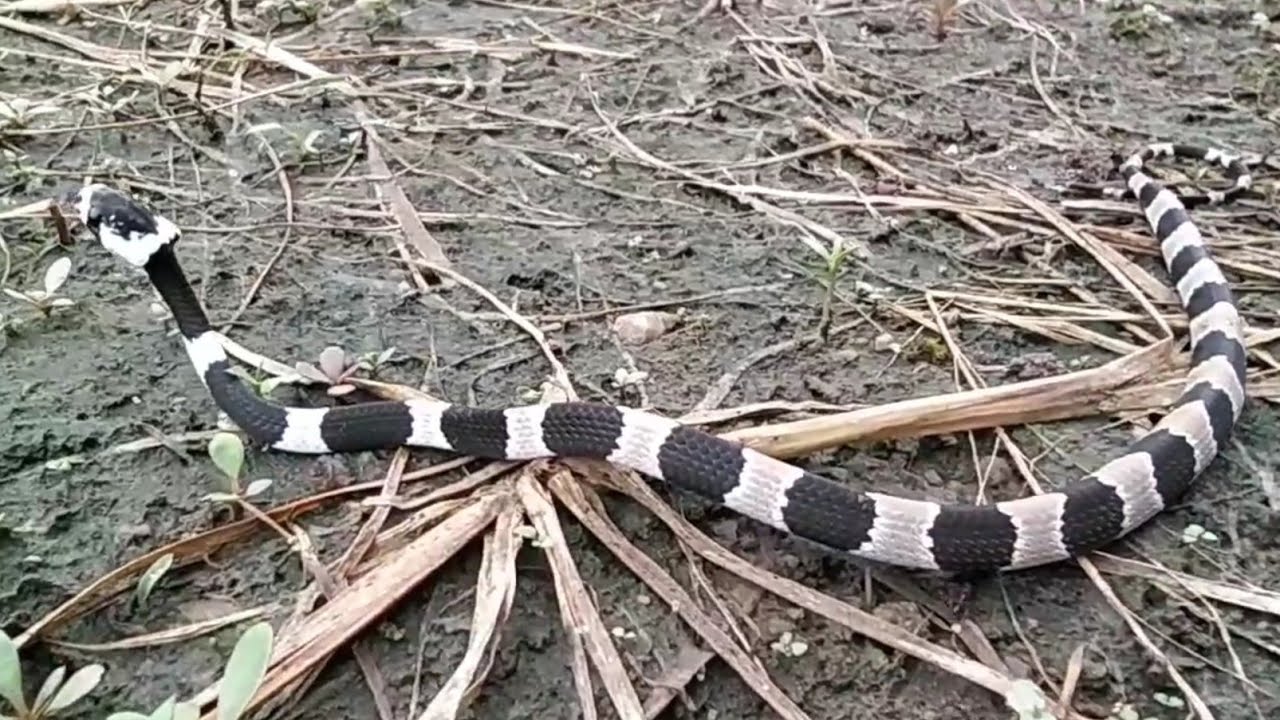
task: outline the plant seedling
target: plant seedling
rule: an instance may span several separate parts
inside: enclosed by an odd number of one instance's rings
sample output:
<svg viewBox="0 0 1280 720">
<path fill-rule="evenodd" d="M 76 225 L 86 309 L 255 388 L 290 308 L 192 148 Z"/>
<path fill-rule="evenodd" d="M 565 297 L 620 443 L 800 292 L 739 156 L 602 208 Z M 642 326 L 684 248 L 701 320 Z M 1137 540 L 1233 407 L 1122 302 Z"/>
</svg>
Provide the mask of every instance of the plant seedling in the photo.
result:
<svg viewBox="0 0 1280 720">
<path fill-rule="evenodd" d="M 208 444 L 208 453 L 215 466 L 223 473 L 227 480 L 227 492 L 232 495 L 239 496 L 241 492 L 239 479 L 243 468 L 245 456 L 243 443 L 237 435 L 227 432 L 220 432 L 215 434 Z"/>
<path fill-rule="evenodd" d="M 824 342 L 826 341 L 832 320 L 832 303 L 836 285 L 843 271 L 845 262 L 853 250 L 849 247 L 841 244 L 836 246 L 823 257 L 824 263 L 820 272 L 819 281 L 823 288 L 824 292 L 818 329 L 818 333 Z"/>
<path fill-rule="evenodd" d="M 301 377 L 292 375 L 282 376 L 269 376 L 261 380 L 258 379 L 242 368 L 238 367 L 234 367 L 231 371 L 251 386 L 257 394 L 265 398 L 269 396 L 272 391 L 281 384 L 289 384 L 297 381 Z"/>
<path fill-rule="evenodd" d="M 63 257 L 53 262 L 46 270 L 43 280 L 43 290 L 35 290 L 19 291 L 8 288 L 3 288 L 4 292 L 11 297 L 26 302 L 31 305 L 45 317 L 49 317 L 55 309 L 74 306 L 75 302 L 69 298 L 56 294 L 68 278 L 72 267 L 70 258 Z"/>
<path fill-rule="evenodd" d="M 17 647 L 4 632 L 0 630 L 0 694 L 17 715 L 0 714 L 0 720 L 37 720 L 54 717 L 92 691 L 100 682 L 105 670 L 104 666 L 97 664 L 88 665 L 76 671 L 64 680 L 66 670 L 64 666 L 57 667 L 46 677 L 33 701 L 28 704 L 23 691 L 23 682 Z"/>
<path fill-rule="evenodd" d="M 296 545 L 296 539 L 268 515 L 250 503 L 249 499 L 260 494 L 270 487 L 273 481 L 269 479 L 259 479 L 251 482 L 242 491 L 240 481 L 245 455 L 243 443 L 238 435 L 228 432 L 218 432 L 209 442 L 208 451 L 213 462 L 228 480 L 228 491 L 209 493 L 204 496 L 206 501 L 234 504 L 273 529 L 292 547 Z"/>
<path fill-rule="evenodd" d="M 140 577 L 136 586 L 134 596 L 135 603 L 140 607 L 144 607 L 154 587 L 172 566 L 174 558 L 173 553 L 167 553 L 155 561 Z"/>
<path fill-rule="evenodd" d="M 1218 541 L 1218 536 L 1200 525 L 1192 523 L 1186 526 L 1182 533 L 1181 539 L 1184 544 L 1193 544 L 1201 542 L 1206 542 L 1210 543 Z"/>
<path fill-rule="evenodd" d="M 329 385 L 327 395 L 337 397 L 353 392 L 357 388 L 347 381 L 362 370 L 372 372 L 390 360 L 397 348 L 392 347 L 378 353 L 371 352 L 352 359 L 341 346 L 332 345 L 327 347 L 320 353 L 317 365 L 304 362 L 296 362 L 295 369 L 299 375 L 311 380 Z"/>
<path fill-rule="evenodd" d="M 209 441 L 208 452 L 212 461 L 228 480 L 228 486 L 225 492 L 208 494 L 205 499 L 220 501 L 231 501 L 251 498 L 262 493 L 273 483 L 271 479 L 259 479 L 251 482 L 242 490 L 240 481 L 244 463 L 245 453 L 243 442 L 238 435 L 228 432 L 219 432 Z"/>
<path fill-rule="evenodd" d="M 259 622 L 248 628 L 239 639 L 228 660 L 223 678 L 219 684 L 217 714 L 219 720 L 235 720 L 242 714 L 257 690 L 264 676 L 270 660 L 273 643 L 273 628 L 268 622 Z"/>
</svg>

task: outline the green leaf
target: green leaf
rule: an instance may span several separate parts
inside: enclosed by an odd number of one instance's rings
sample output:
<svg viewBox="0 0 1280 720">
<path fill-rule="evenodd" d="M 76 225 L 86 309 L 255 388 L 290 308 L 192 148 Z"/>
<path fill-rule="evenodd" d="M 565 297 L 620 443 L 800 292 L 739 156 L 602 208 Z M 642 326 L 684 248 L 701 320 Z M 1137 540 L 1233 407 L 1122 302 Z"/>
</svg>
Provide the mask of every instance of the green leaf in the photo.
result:
<svg viewBox="0 0 1280 720">
<path fill-rule="evenodd" d="M 139 606 L 144 606 L 155 585 L 167 572 L 171 568 L 174 558 L 173 553 L 167 553 L 154 561 L 140 578 L 135 589 L 135 598 Z"/>
<path fill-rule="evenodd" d="M 69 276 L 72 263 L 70 258 L 63 257 L 54 261 L 47 269 L 44 278 L 44 287 L 46 295 L 51 295 L 57 291 L 65 282 Z"/>
<path fill-rule="evenodd" d="M 0 631 L 0 696 L 7 700 L 11 707 L 17 711 L 19 715 L 25 715 L 28 710 L 23 694 L 23 684 L 17 647 L 4 631 Z"/>
<path fill-rule="evenodd" d="M 345 351 L 340 346 L 332 345 L 323 349 L 318 359 L 319 368 L 328 379 L 335 382 L 341 378 L 346 366 L 347 358 Z"/>
<path fill-rule="evenodd" d="M 47 706 L 46 714 L 53 714 L 71 705 L 82 698 L 94 689 L 99 683 L 105 671 L 104 665 L 94 664 L 84 667 L 72 674 L 57 692 Z"/>
<path fill-rule="evenodd" d="M 122 711 L 111 714 L 105 720 L 150 720 L 149 716 L 133 711 Z"/>
<path fill-rule="evenodd" d="M 244 494 L 245 498 L 251 498 L 267 490 L 272 485 L 273 481 L 265 478 L 252 481 L 245 489 Z"/>
<path fill-rule="evenodd" d="M 353 385 L 344 383 L 330 386 L 327 390 L 327 394 L 334 397 L 339 397 L 350 393 L 358 389 Z"/>
<path fill-rule="evenodd" d="M 273 629 L 268 622 L 259 622 L 247 629 L 238 641 L 227 663 L 224 676 L 219 684 L 217 710 L 218 720 L 236 720 L 244 710 L 255 693 L 264 675 L 270 658 L 273 641 Z"/>
<path fill-rule="evenodd" d="M 57 666 L 44 680 L 32 704 L 32 715 L 39 717 L 44 714 L 45 707 L 53 698 L 56 691 L 62 684 L 66 671 L 65 666 Z"/>
<path fill-rule="evenodd" d="M 243 466 L 245 453 L 243 444 L 239 437 L 233 433 L 219 432 L 209 441 L 208 450 L 209 454 L 214 463 L 233 483 L 237 481 Z"/>
</svg>

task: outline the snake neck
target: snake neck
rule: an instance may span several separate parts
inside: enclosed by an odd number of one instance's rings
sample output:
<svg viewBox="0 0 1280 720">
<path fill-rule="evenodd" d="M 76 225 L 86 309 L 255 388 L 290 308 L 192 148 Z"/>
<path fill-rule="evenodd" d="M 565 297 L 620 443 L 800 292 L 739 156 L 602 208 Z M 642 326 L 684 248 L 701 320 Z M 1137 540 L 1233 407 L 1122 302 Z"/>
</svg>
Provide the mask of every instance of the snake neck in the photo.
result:
<svg viewBox="0 0 1280 720">
<path fill-rule="evenodd" d="M 176 324 L 181 334 L 188 339 L 194 339 L 211 329 L 209 321 L 192 287 L 187 280 L 171 246 L 165 244 L 153 254 L 143 268 L 152 284 L 160 295 L 163 301 L 172 313 Z"/>
</svg>

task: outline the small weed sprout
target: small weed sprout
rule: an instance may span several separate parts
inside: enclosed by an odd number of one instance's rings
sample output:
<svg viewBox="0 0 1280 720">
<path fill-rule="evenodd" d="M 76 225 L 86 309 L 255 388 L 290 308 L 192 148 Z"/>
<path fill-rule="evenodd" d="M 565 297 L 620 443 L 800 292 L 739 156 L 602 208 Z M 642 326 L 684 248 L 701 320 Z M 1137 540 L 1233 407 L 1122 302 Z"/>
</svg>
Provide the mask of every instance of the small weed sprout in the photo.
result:
<svg viewBox="0 0 1280 720">
<path fill-rule="evenodd" d="M 9 288 L 2 289 L 9 296 L 27 303 L 40 312 L 43 317 L 49 317 L 56 309 L 74 306 L 75 302 L 69 298 L 56 294 L 68 278 L 71 268 L 71 259 L 63 257 L 53 262 L 46 270 L 43 280 L 43 290 L 34 289 L 25 291 L 20 291 Z"/>
<path fill-rule="evenodd" d="M 1192 523 L 1186 526 L 1181 535 L 1181 541 L 1185 544 L 1194 544 L 1203 542 L 1212 543 L 1218 541 L 1218 536 L 1200 525 Z"/>
<path fill-rule="evenodd" d="M 261 621 L 248 628 L 239 638 L 228 660 L 218 688 L 216 720 L 238 720 L 259 688 L 270 660 L 274 638 L 271 624 Z M 131 711 L 116 712 L 108 716 L 106 720 L 197 720 L 201 716 L 199 706 L 189 702 L 178 703 L 175 696 L 170 696 L 149 715 Z"/>
<path fill-rule="evenodd" d="M 257 394 L 265 398 L 279 385 L 292 383 L 302 378 L 295 376 L 269 376 L 260 380 L 241 367 L 233 367 L 231 372 L 241 378 L 254 389 Z"/>
<path fill-rule="evenodd" d="M 819 335 L 825 342 L 832 320 L 832 303 L 837 282 L 844 269 L 845 262 L 852 251 L 850 247 L 839 244 L 824 256 L 824 262 L 819 279 L 824 291 L 819 324 Z"/>
<path fill-rule="evenodd" d="M 46 677 L 33 701 L 28 704 L 23 691 L 23 682 L 17 647 L 4 631 L 0 631 L 0 695 L 17 715 L 0 715 L 5 720 L 37 720 L 54 717 L 92 691 L 99 683 L 105 671 L 104 665 L 96 664 L 88 665 L 78 670 L 65 679 L 66 667 L 58 666 Z"/>
<path fill-rule="evenodd" d="M 139 607 L 144 607 L 155 585 L 159 582 L 172 566 L 174 559 L 173 553 L 166 553 L 150 565 L 139 579 L 135 589 L 134 598 L 135 604 Z"/>
<path fill-rule="evenodd" d="M 245 456 L 244 445 L 239 436 L 229 432 L 218 432 L 208 443 L 208 453 L 215 466 L 222 472 L 227 481 L 227 491 L 208 494 L 205 499 L 218 502 L 234 502 L 255 497 L 270 487 L 273 481 L 269 479 L 260 479 L 250 482 L 247 487 L 241 488 L 241 477 Z"/>
<path fill-rule="evenodd" d="M 348 382 L 358 371 L 374 372 L 389 361 L 396 351 L 395 346 L 379 352 L 369 352 L 355 358 L 350 357 L 341 346 L 332 345 L 325 348 L 320 354 L 316 365 L 304 362 L 296 362 L 295 369 L 299 375 L 311 380 L 329 385 L 327 392 L 330 396 L 337 397 L 350 393 L 357 388 Z"/>
<path fill-rule="evenodd" d="M 324 149 L 321 144 L 325 132 L 319 128 L 308 131 L 290 129 L 278 122 L 269 122 L 249 127 L 245 133 L 257 135 L 264 144 L 268 142 L 266 138 L 267 132 L 278 131 L 285 134 L 287 146 L 283 159 L 289 162 L 304 165 L 310 162 L 317 163 L 323 163 Z"/>
<path fill-rule="evenodd" d="M 248 501 L 266 491 L 274 482 L 270 479 L 260 479 L 252 481 L 242 491 L 240 481 L 245 455 L 243 442 L 238 435 L 230 432 L 218 432 L 209 442 L 208 451 L 213 462 L 228 480 L 228 491 L 207 493 L 203 499 L 210 502 L 233 504 L 232 513 L 242 510 L 255 517 L 278 533 L 288 544 L 291 548 L 296 547 L 297 540 L 293 535 L 286 531 L 266 513 Z"/>
<path fill-rule="evenodd" d="M 273 629 L 269 623 L 259 622 L 252 626 L 241 636 L 231 654 L 218 690 L 218 720 L 235 720 L 241 716 L 261 683 L 269 663 L 273 642 Z"/>
<path fill-rule="evenodd" d="M 239 495 L 241 491 L 240 484 L 240 475 L 243 468 L 245 456 L 243 444 L 240 438 L 236 434 L 225 432 L 221 432 L 214 435 L 208 445 L 208 453 L 215 466 L 220 470 L 227 479 L 227 492 L 233 495 Z"/>
</svg>

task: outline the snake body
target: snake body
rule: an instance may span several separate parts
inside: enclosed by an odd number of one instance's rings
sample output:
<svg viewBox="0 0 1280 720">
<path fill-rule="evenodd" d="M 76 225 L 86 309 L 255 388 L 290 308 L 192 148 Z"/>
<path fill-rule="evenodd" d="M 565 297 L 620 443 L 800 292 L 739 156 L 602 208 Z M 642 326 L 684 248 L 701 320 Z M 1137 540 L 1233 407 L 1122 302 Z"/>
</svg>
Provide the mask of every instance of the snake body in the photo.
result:
<svg viewBox="0 0 1280 720">
<path fill-rule="evenodd" d="M 1160 421 L 1122 454 L 1062 490 L 986 505 L 943 504 L 851 489 L 760 452 L 643 410 L 589 402 L 570 402 L 484 409 L 434 401 L 382 401 L 327 408 L 282 407 L 267 401 L 233 375 L 229 361 L 177 259 L 174 248 L 182 233 L 174 223 L 154 214 L 122 192 L 100 184 L 85 185 L 70 196 L 83 223 L 106 249 L 143 271 L 172 312 L 190 360 L 212 399 L 253 441 L 268 449 L 293 453 L 339 453 L 404 446 L 434 448 L 488 459 L 523 460 L 561 456 L 600 458 L 716 502 L 757 521 L 837 551 L 892 565 L 961 574 L 1020 569 L 1073 558 L 1116 541 L 1176 501 L 1224 447 L 1244 407 L 1246 360 L 1241 321 L 1227 281 L 1177 195 L 1144 173 L 1144 163 L 1159 156 L 1183 156 L 1221 164 L 1235 181 L 1231 190 L 1211 196 L 1210 202 L 1223 202 L 1249 187 L 1250 177 L 1238 158 L 1216 150 L 1163 143 L 1144 147 L 1119 166 L 1127 196 L 1135 197 L 1160 247 L 1165 265 L 1189 321 L 1191 360 L 1183 391 Z"/>
</svg>

